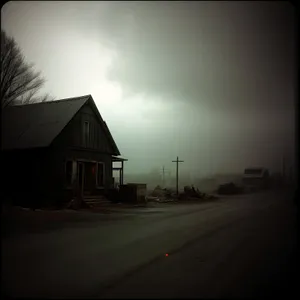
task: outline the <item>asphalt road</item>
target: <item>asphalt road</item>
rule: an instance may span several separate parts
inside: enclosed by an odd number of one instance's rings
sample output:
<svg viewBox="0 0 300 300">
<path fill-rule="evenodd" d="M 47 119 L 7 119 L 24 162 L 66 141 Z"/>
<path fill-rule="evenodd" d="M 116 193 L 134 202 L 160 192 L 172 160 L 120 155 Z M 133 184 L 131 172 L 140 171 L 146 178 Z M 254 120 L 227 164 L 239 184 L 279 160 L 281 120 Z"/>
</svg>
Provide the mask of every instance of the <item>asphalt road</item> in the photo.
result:
<svg viewBox="0 0 300 300">
<path fill-rule="evenodd" d="M 123 218 L 117 218 L 99 215 L 99 220 L 82 227 L 70 228 L 44 233 L 29 234 L 8 238 L 2 240 L 1 263 L 2 271 L 1 286 L 7 295 L 18 297 L 127 298 L 183 298 L 248 297 L 282 295 L 296 291 L 296 277 L 292 272 L 295 265 L 293 253 L 295 246 L 295 210 L 290 193 L 277 191 L 248 195 L 229 197 L 210 203 L 182 205 L 167 205 L 160 207 L 145 209 L 125 210 Z"/>
</svg>

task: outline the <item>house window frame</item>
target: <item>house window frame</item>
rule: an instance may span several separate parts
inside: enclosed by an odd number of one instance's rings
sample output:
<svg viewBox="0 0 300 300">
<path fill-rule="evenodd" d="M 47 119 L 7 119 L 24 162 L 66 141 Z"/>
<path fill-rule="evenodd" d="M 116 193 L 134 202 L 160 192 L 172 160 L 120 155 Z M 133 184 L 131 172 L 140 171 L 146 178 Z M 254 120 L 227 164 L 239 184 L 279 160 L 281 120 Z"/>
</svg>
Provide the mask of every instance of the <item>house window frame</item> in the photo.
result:
<svg viewBox="0 0 300 300">
<path fill-rule="evenodd" d="M 83 134 L 82 132 L 83 140 L 83 145 L 84 147 L 88 147 L 90 139 L 90 122 L 85 120 L 84 122 L 83 120 Z M 85 129 L 87 128 L 87 130 Z M 87 124 L 87 127 L 86 126 Z"/>
<path fill-rule="evenodd" d="M 105 186 L 105 163 L 103 162 L 96 162 L 96 188 L 101 189 L 103 189 Z M 103 167 L 103 184 L 101 185 L 99 185 L 98 178 L 99 167 L 100 163 Z"/>
<path fill-rule="evenodd" d="M 73 187 L 77 179 L 78 173 L 77 175 L 78 169 L 78 161 L 71 158 L 67 158 L 64 163 L 64 179 L 65 187 L 69 189 Z M 71 183 L 68 183 L 67 180 L 67 165 L 70 161 L 72 165 L 71 170 Z"/>
</svg>

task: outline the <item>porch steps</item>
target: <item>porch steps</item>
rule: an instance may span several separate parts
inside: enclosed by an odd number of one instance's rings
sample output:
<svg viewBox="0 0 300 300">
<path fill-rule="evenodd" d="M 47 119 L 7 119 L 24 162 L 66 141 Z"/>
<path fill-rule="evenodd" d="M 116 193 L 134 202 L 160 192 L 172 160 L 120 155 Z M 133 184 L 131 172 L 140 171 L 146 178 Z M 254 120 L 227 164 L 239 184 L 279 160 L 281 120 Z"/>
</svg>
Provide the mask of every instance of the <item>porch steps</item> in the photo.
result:
<svg viewBox="0 0 300 300">
<path fill-rule="evenodd" d="M 111 205 L 111 201 L 110 201 L 104 196 L 92 196 L 88 195 L 90 196 L 84 196 L 84 201 L 91 207 L 103 207 Z"/>
</svg>

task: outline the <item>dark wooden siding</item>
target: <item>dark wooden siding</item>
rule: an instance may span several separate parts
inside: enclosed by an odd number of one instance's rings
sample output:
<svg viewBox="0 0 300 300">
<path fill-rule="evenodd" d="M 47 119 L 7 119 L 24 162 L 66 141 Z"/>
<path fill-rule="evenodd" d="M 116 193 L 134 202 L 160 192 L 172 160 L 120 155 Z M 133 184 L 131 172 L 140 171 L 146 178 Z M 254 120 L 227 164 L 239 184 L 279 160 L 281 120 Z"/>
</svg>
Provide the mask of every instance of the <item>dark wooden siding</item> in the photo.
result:
<svg viewBox="0 0 300 300">
<path fill-rule="evenodd" d="M 57 205 L 63 200 L 67 201 L 73 196 L 73 192 L 72 188 L 67 188 L 66 183 L 65 164 L 67 160 L 72 160 L 76 161 L 85 160 L 103 162 L 105 166 L 105 190 L 111 187 L 112 183 L 112 150 L 107 138 L 92 108 L 87 104 L 79 111 L 68 125 L 63 130 L 54 141 L 50 147 L 44 149 L 12 151 L 7 152 L 3 160 L 7 162 L 3 168 L 2 173 L 6 179 L 3 182 L 6 188 L 2 192 L 7 195 L 11 195 L 15 194 L 15 199 L 22 202 L 17 204 L 38 206 Z M 84 145 L 83 134 L 82 136 L 83 125 L 85 121 L 89 122 L 90 130 L 90 134 L 88 144 Z M 37 197 L 30 197 L 35 193 Z"/>
<path fill-rule="evenodd" d="M 53 183 L 60 189 L 64 190 L 67 188 L 66 184 L 65 175 L 66 177 L 65 170 L 65 165 L 66 161 L 70 160 L 77 161 L 86 161 L 84 160 L 90 161 L 103 162 L 105 166 L 105 183 L 104 188 L 106 189 L 110 188 L 113 183 L 112 180 L 112 159 L 110 154 L 103 153 L 96 151 L 89 151 L 81 149 L 63 148 L 57 147 L 53 148 L 52 152 L 50 159 L 48 160 L 49 170 L 52 170 Z"/>
<path fill-rule="evenodd" d="M 55 143 L 63 146 L 80 148 L 84 148 L 88 150 L 96 150 L 102 153 L 108 153 L 112 154 L 112 149 L 103 129 L 94 112 L 88 103 L 84 105 L 72 120 L 65 128 L 60 135 L 56 138 Z M 83 134 L 85 121 L 89 123 L 89 136 L 86 144 Z"/>
<path fill-rule="evenodd" d="M 105 167 L 105 188 L 110 188 L 113 182 L 112 181 L 112 160 L 111 155 L 94 151 L 88 151 L 76 150 L 75 149 L 65 152 L 64 157 L 74 160 L 81 160 L 79 159 L 86 160 L 95 161 L 99 162 L 103 162 Z"/>
<path fill-rule="evenodd" d="M 60 188 L 66 190 L 65 179 L 65 164 L 67 160 L 72 160 L 76 161 L 85 160 L 103 162 L 105 166 L 105 189 L 109 188 L 112 184 L 112 167 L 111 148 L 107 138 L 94 112 L 88 103 L 81 108 L 81 109 L 56 139 L 50 148 L 51 158 L 49 158 L 49 168 L 54 169 L 53 180 L 61 183 Z M 85 121 L 89 122 L 90 129 L 90 133 L 87 146 L 85 145 L 83 137 L 83 127 Z"/>
</svg>

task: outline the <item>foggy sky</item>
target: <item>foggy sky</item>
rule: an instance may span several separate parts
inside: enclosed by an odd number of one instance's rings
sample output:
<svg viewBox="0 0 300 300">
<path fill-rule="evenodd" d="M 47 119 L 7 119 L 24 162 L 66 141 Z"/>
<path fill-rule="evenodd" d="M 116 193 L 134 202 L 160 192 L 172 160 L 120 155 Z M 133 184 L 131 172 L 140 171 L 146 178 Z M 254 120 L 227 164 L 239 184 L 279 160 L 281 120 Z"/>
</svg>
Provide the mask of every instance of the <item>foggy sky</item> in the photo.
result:
<svg viewBox="0 0 300 300">
<path fill-rule="evenodd" d="M 286 156 L 287 165 L 293 164 L 295 136 L 296 59 L 295 8 L 288 2 L 229 2 L 225 1 L 123 2 L 35 2 L 8 2 L 2 9 L 1 27 L 18 42 L 27 60 L 34 63 L 47 79 L 44 89 L 57 99 L 88 94 L 92 94 L 102 116 L 106 121 L 123 156 L 129 159 L 125 166 L 127 172 L 142 173 L 159 168 L 163 165 L 174 171 L 175 165 L 170 162 L 178 156 L 185 161 L 181 166 L 181 170 L 193 174 L 208 174 L 222 172 L 240 172 L 247 166 L 265 166 L 273 170 L 280 170 L 282 157 Z"/>
</svg>

